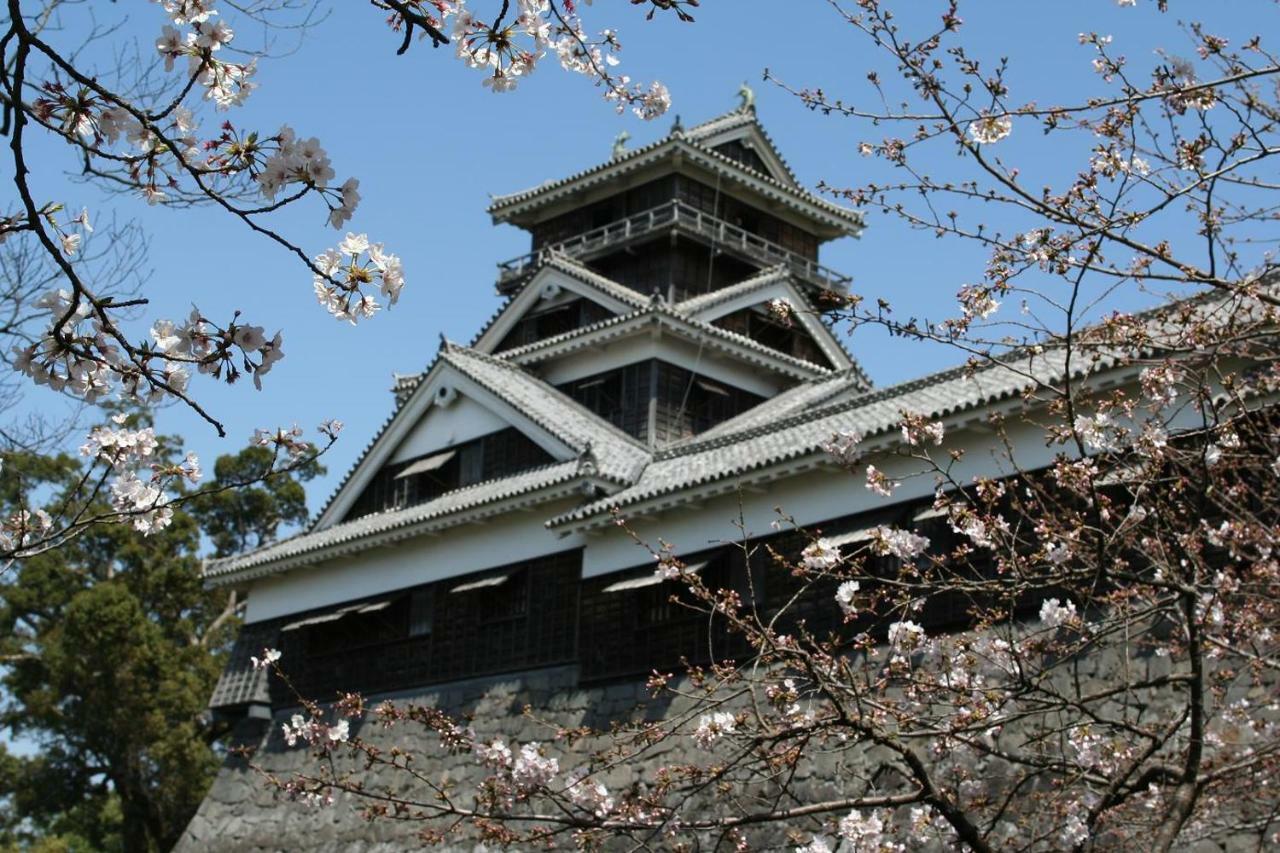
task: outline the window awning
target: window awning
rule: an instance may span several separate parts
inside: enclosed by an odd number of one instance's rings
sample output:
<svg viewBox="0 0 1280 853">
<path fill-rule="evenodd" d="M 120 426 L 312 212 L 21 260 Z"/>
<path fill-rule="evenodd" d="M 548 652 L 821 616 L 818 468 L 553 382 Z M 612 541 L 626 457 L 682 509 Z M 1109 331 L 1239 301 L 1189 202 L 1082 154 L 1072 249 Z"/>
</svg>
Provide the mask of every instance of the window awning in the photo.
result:
<svg viewBox="0 0 1280 853">
<path fill-rule="evenodd" d="M 927 507 L 914 515 L 912 520 L 916 522 L 940 518 L 945 518 L 949 516 L 951 507 L 960 507 L 964 504 L 953 504 L 946 508 L 941 508 Z"/>
<path fill-rule="evenodd" d="M 869 541 L 874 538 L 874 527 L 868 527 L 830 536 L 824 537 L 827 543 L 834 547 L 840 547 L 857 543 Z"/>
<path fill-rule="evenodd" d="M 393 600 L 389 598 L 377 601 L 348 605 L 308 617 L 285 625 L 281 631 L 291 631 L 304 627 L 336 621 L 351 613 L 367 613 L 379 611 L 389 607 Z"/>
<path fill-rule="evenodd" d="M 612 593 L 633 590 L 657 585 L 667 580 L 656 572 L 615 582 L 604 588 L 602 593 Z M 709 562 L 705 560 L 687 565 L 684 570 L 686 574 L 698 574 Z"/>
<path fill-rule="evenodd" d="M 509 574 L 491 576 L 477 580 L 464 583 L 451 589 L 449 593 L 461 593 L 486 588 L 496 587 L 506 583 L 510 576 Z"/>
<path fill-rule="evenodd" d="M 425 458 L 413 463 L 396 475 L 394 479 L 398 479 L 439 469 L 456 455 L 457 450 L 449 450 Z"/>
</svg>

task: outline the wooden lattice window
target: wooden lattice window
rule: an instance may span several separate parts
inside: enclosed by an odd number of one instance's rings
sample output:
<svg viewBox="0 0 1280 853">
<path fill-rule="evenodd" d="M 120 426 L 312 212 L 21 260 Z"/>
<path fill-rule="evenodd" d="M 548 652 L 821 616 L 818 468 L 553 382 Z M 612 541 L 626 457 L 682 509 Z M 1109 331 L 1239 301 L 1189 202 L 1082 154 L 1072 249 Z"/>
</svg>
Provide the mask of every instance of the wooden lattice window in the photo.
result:
<svg viewBox="0 0 1280 853">
<path fill-rule="evenodd" d="M 649 401 L 651 394 L 651 378 L 655 362 L 645 361 L 580 379 L 561 387 L 562 391 L 594 413 L 604 418 L 632 436 L 642 439 L 647 438 Z"/>
<path fill-rule="evenodd" d="M 722 621 L 685 604 L 697 604 L 687 586 L 677 581 L 658 581 L 650 564 L 636 569 L 583 582 L 579 645 L 583 680 L 598 680 L 679 668 L 682 660 L 705 664 L 712 649 L 717 658 L 728 658 L 743 653 L 739 639 L 727 633 Z M 736 549 L 720 549 L 687 558 L 685 562 L 712 589 L 733 588 L 746 598 L 745 567 Z"/>
<path fill-rule="evenodd" d="M 331 700 L 337 690 L 384 691 L 572 661 L 576 653 L 578 592 L 582 551 L 575 550 L 425 585 L 389 596 L 295 616 L 281 633 L 285 670 L 304 697 Z M 284 706 L 294 698 L 278 683 L 272 700 Z"/>
</svg>

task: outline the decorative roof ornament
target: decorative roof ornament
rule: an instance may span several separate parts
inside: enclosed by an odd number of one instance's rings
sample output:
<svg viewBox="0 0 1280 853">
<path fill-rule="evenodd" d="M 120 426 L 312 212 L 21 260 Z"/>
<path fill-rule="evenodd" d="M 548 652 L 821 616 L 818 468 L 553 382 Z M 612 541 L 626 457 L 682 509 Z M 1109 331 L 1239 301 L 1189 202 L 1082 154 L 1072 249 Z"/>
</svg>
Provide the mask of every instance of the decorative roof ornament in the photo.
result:
<svg viewBox="0 0 1280 853">
<path fill-rule="evenodd" d="M 682 123 L 680 115 L 676 114 L 670 130 L 669 136 L 684 135 L 684 127 Z"/>
<path fill-rule="evenodd" d="M 619 159 L 625 155 L 626 151 L 626 142 L 631 138 L 629 133 L 623 129 L 615 138 L 612 149 L 612 159 Z"/>
<path fill-rule="evenodd" d="M 736 94 L 740 99 L 739 111 L 755 113 L 755 93 L 745 80 Z"/>
<path fill-rule="evenodd" d="M 597 475 L 599 470 L 598 461 L 593 449 L 591 440 L 587 440 L 582 450 L 577 457 L 577 471 L 578 475 L 586 477 L 593 477 Z"/>
</svg>

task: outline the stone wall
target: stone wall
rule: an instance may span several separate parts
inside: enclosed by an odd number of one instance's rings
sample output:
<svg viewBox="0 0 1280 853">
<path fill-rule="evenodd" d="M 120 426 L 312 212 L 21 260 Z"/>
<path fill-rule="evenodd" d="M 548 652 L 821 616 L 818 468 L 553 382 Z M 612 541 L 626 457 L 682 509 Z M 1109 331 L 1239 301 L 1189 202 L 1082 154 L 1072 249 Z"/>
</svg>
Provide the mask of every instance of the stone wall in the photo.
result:
<svg viewBox="0 0 1280 853">
<path fill-rule="evenodd" d="M 282 800 L 242 758 L 230 756 L 175 851 L 352 851 L 356 853 L 401 850 L 414 846 L 415 825 L 385 821 L 369 824 L 360 819 L 350 798 L 341 795 L 331 808 L 314 808 Z M 530 705 L 545 719 L 564 725 L 608 726 L 609 721 L 631 718 L 647 697 L 642 682 L 579 689 L 577 667 L 569 666 L 465 681 L 379 697 L 410 701 L 474 715 L 476 731 L 483 737 L 500 736 L 519 743 L 550 740 L 548 729 L 521 713 Z M 236 727 L 235 742 L 258 747 L 256 761 L 265 769 L 285 777 L 303 768 L 310 761 L 306 749 L 286 747 L 279 729 L 294 711 L 287 709 L 276 713 L 274 720 L 244 720 Z M 381 747 L 399 746 L 425 751 L 437 748 L 437 739 L 412 724 L 387 730 L 368 723 L 353 727 L 353 733 Z M 452 779 L 482 778 L 484 771 L 468 756 L 442 756 L 437 772 Z M 644 712 L 657 715 L 672 710 L 650 702 Z M 625 780 L 602 777 L 607 784 L 625 784 Z"/>
<path fill-rule="evenodd" d="M 355 798 L 340 794 L 332 807 L 318 808 L 283 799 L 240 757 L 230 756 L 176 849 L 182 853 L 198 851 L 395 851 L 420 847 L 415 835 L 422 825 L 384 820 L 369 824 L 360 818 Z M 577 666 L 562 666 L 514 674 L 463 681 L 377 697 L 405 700 L 471 716 L 481 740 L 501 736 L 509 742 L 552 741 L 554 733 L 545 723 L 607 730 L 611 720 L 670 719 L 690 710 L 683 700 L 650 699 L 642 681 L 579 687 Z M 803 762 L 801 773 L 789 783 L 799 803 L 822 801 L 864 793 L 869 780 L 864 768 L 878 763 L 864 746 L 841 757 L 829 754 L 817 762 Z M 284 778 L 309 767 L 310 757 L 306 748 L 285 746 L 280 731 L 294 709 L 283 709 L 271 720 L 242 720 L 235 733 L 236 743 L 257 747 L 256 762 L 267 771 Z M 1053 675 L 1059 689 L 1086 694 L 1109 682 L 1119 661 L 1114 649 L 1069 661 Z M 353 733 L 385 750 L 395 746 L 429 755 L 439 748 L 437 738 L 413 723 L 386 729 L 368 722 L 353 725 Z M 467 790 L 488 772 L 470 756 L 441 754 L 430 772 Z M 1167 695 L 1154 701 L 1128 702 L 1118 696 L 1101 703 L 1094 709 L 1109 717 L 1163 715 L 1172 709 L 1156 707 L 1177 698 Z M 706 754 L 688 755 L 694 744 L 687 738 L 675 738 L 654 749 L 645 763 L 649 766 L 706 760 Z M 1166 658 L 1143 653 L 1124 655 L 1130 677 L 1141 679 L 1162 675 L 1178 665 Z M 1229 833 L 1214 843 L 1190 841 L 1179 848 L 1189 850 L 1256 849 L 1257 837 L 1232 837 Z M 1229 691 L 1228 702 L 1245 697 L 1264 704 L 1275 685 L 1254 685 L 1250 688 L 1240 684 Z M 619 768 L 597 777 L 613 792 L 633 784 L 635 770 Z M 989 785 L 1002 786 L 1001 767 L 975 767 Z M 575 764 L 565 745 L 558 744 L 551 750 L 566 771 Z M 1115 844 L 1099 838 L 1099 849 L 1132 849 L 1126 842 Z M 777 849 L 793 850 L 778 826 Z M 400 772 L 393 781 L 407 794 L 406 775 Z M 525 706 L 533 707 L 540 721 L 523 715 Z M 586 755 L 592 745 L 578 745 L 578 754 Z M 471 845 L 442 848 L 472 850 Z"/>
</svg>

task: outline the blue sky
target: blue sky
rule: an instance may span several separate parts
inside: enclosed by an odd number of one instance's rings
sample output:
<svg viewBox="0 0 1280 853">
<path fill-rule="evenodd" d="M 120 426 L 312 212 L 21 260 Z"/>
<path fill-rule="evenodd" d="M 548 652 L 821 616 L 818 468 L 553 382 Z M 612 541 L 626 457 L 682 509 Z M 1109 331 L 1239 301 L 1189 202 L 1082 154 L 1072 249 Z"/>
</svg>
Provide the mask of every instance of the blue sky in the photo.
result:
<svg viewBox="0 0 1280 853">
<path fill-rule="evenodd" d="M 273 131 L 283 122 L 324 142 L 340 179 L 355 175 L 364 198 L 352 227 L 402 256 L 408 282 L 399 305 L 356 327 L 336 322 L 314 302 L 308 273 L 295 260 L 215 210 L 160 210 L 129 199 L 105 198 L 93 187 L 67 182 L 57 170 L 72 167 L 55 149 L 38 155 L 36 188 L 73 208 L 138 218 L 151 235 L 148 318 L 183 316 L 193 302 L 217 319 L 241 309 L 247 319 L 284 332 L 285 355 L 257 393 L 247 381 L 229 389 L 198 378 L 192 389 L 229 428 L 226 440 L 184 409 L 170 408 L 160 415 L 161 429 L 182 434 L 210 467 L 214 456 L 239 449 L 256 426 L 299 424 L 309 429 L 325 418 L 340 418 L 348 428 L 328 459 L 329 475 L 311 487 L 311 508 L 317 509 L 390 412 L 392 372 L 418 372 L 432 360 L 440 334 L 465 343 L 500 303 L 494 293 L 495 263 L 527 251 L 528 235 L 510 226 L 492 226 L 485 211 L 490 197 L 551 180 L 608 158 L 613 138 L 625 128 L 639 146 L 667 132 L 670 117 L 647 125 L 629 115 L 618 117 L 586 80 L 546 63 L 513 93 L 494 96 L 446 50 L 418 44 L 403 57 L 376 10 L 357 0 L 341 0 L 289 55 L 261 61 L 258 90 L 245 108 L 226 115 L 238 125 Z M 649 23 L 628 3 L 604 0 L 585 10 L 590 22 L 619 29 L 624 70 L 637 80 L 662 79 L 674 95 L 672 111 L 690 125 L 732 108 L 742 80 L 756 87 L 760 118 L 803 182 L 851 186 L 892 173 L 856 153 L 857 143 L 890 132 L 806 111 L 794 98 L 760 79 L 765 66 L 795 87 L 816 86 L 866 104 L 871 94 L 863 75 L 873 64 L 888 76 L 893 68 L 868 54 L 871 48 L 819 0 L 703 0 L 696 24 L 680 24 L 668 15 Z M 1156 16 L 1153 8 L 1127 9 L 1105 0 L 1072 3 L 986 0 L 961 9 L 967 46 L 986 60 L 1009 56 L 1014 100 L 1062 101 L 1102 89 L 1075 34 L 1086 29 L 1111 34 L 1135 67 L 1149 68 L 1157 43 L 1191 54 L 1174 16 Z M 959 286 L 981 278 L 983 253 L 873 215 L 861 240 L 842 240 L 823 249 L 823 262 L 853 275 L 857 292 L 891 298 L 900 315 L 947 317 Z M 900 381 L 958 362 L 957 354 L 860 330 L 849 345 L 878 385 Z M 1028 174 L 1063 182 L 1087 159 L 1088 139 L 1045 143 L 1036 127 L 1016 128 L 1004 151 Z M 273 222 L 312 255 L 339 241 L 318 205 L 301 204 Z M 1274 27 L 1275 7 L 1225 1 L 1215 5 L 1244 30 Z M 135 1 L 124 9 L 133 17 L 125 31 L 154 39 L 163 21 L 159 8 Z M 933 26 L 944 3 L 916 0 L 898 4 L 907 30 Z M 939 173 L 962 167 L 945 145 L 925 165 Z M 26 405 L 56 412 L 62 401 L 36 388 Z"/>
</svg>

